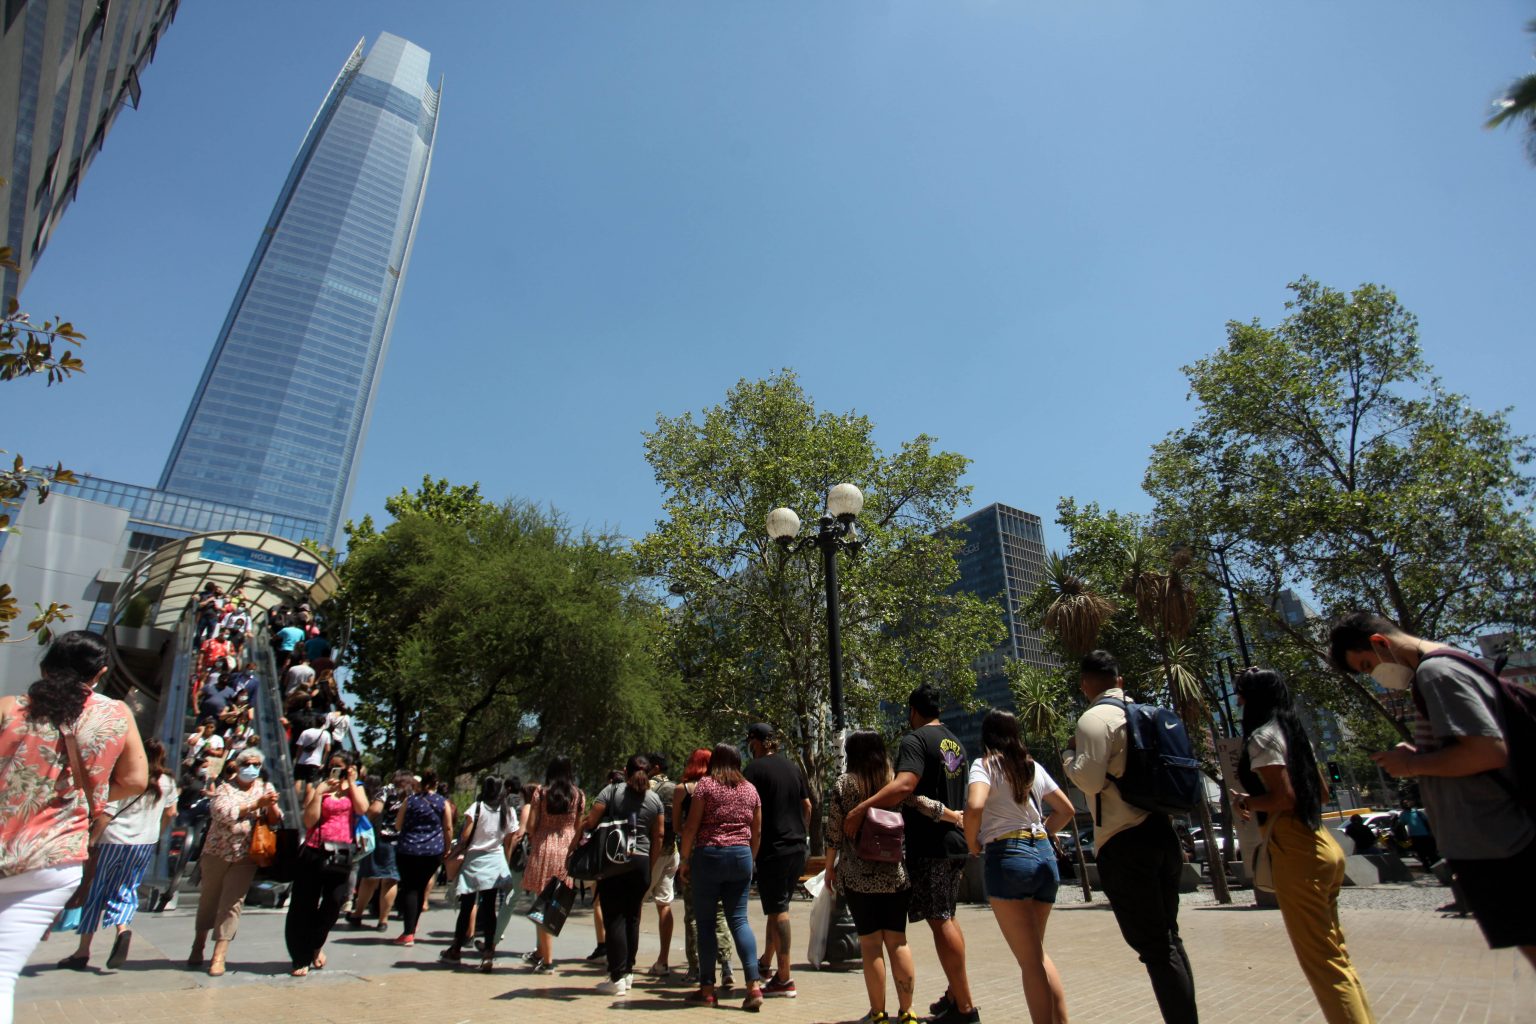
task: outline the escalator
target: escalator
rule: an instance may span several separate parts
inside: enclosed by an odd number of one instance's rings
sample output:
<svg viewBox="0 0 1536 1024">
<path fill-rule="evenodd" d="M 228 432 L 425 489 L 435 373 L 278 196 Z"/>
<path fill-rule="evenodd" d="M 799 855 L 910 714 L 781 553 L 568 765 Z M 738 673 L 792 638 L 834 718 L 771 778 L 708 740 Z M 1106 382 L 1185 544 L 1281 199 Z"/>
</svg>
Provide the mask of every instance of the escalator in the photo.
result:
<svg viewBox="0 0 1536 1024">
<path fill-rule="evenodd" d="M 166 749 L 168 770 L 180 771 L 187 737 L 196 730 L 194 690 L 197 664 L 197 596 L 210 581 L 228 592 L 242 591 L 248 608 L 257 609 L 241 658 L 255 665 L 258 683 L 253 694 L 254 728 L 265 756 L 265 776 L 277 790 L 285 824 L 298 825 L 300 814 L 283 715 L 281 686 L 266 610 L 281 603 L 322 602 L 334 594 L 337 583 L 333 569 L 313 553 L 289 541 L 268 535 L 227 531 L 184 538 L 150 553 L 133 569 L 115 597 L 107 637 L 113 664 L 101 692 L 125 701 L 133 711 L 142 735 L 158 737 Z M 191 818 L 184 806 L 175 824 L 165 832 L 141 888 L 141 905 L 148 909 L 168 909 L 191 878 L 190 864 L 206 825 Z M 276 889 L 258 876 L 256 899 L 270 902 Z"/>
</svg>

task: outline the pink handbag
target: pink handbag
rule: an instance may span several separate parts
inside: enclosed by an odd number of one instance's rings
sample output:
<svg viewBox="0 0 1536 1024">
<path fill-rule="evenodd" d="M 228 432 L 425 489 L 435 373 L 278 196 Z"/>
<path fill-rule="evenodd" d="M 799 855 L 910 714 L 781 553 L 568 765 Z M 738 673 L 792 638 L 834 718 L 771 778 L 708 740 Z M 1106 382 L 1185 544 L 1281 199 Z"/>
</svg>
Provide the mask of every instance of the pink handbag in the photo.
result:
<svg viewBox="0 0 1536 1024">
<path fill-rule="evenodd" d="M 880 808 L 870 808 L 866 813 L 865 819 L 859 829 L 855 845 L 855 855 L 863 860 L 882 863 L 897 863 L 903 859 L 904 836 L 904 818 L 900 811 Z"/>
</svg>

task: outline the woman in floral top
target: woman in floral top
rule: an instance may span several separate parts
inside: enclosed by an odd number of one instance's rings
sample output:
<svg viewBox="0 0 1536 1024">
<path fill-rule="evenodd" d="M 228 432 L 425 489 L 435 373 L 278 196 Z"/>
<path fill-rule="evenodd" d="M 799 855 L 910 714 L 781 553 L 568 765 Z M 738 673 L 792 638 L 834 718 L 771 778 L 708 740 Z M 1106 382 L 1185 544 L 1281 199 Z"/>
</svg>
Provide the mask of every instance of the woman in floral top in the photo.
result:
<svg viewBox="0 0 1536 1024">
<path fill-rule="evenodd" d="M 11 1021 L 15 979 L 50 924 L 80 884 L 92 810 L 103 810 L 108 800 L 142 793 L 148 781 L 148 766 L 139 733 L 125 704 L 94 694 L 93 687 L 107 673 L 108 653 L 104 640 L 95 633 L 74 630 L 55 641 L 41 661 L 41 677 L 24 696 L 0 698 L 0 1021 Z M 71 740 L 78 749 L 80 772 L 72 766 Z"/>
<path fill-rule="evenodd" d="M 915 982 L 915 967 L 906 938 L 907 913 L 911 890 L 905 862 L 870 862 L 857 856 L 856 843 L 845 836 L 844 820 L 848 812 L 891 781 L 893 774 L 883 739 L 878 732 L 863 730 L 850 733 L 845 741 L 846 773 L 839 777 L 829 796 L 825 834 L 828 857 L 825 880 L 847 903 L 859 937 L 864 979 L 871 1009 L 864 1019 L 867 1024 L 883 1024 L 887 1021 L 884 954 L 888 950 L 894 975 L 900 1024 L 917 1024 L 912 1008 Z M 911 805 L 929 817 L 958 823 L 959 814 L 926 797 L 914 797 Z"/>
<path fill-rule="evenodd" d="M 201 880 L 194 939 L 187 965 L 194 968 L 203 965 L 205 944 L 210 930 L 214 935 L 214 949 L 208 972 L 211 977 L 223 975 L 228 946 L 236 934 L 245 896 L 253 880 L 257 866 L 250 858 L 251 835 L 256 821 L 263 820 L 270 826 L 281 822 L 277 791 L 261 777 L 264 756 L 259 748 L 246 748 L 235 758 L 236 774 L 232 781 L 219 786 L 212 800 L 209 830 L 200 859 Z"/>
</svg>

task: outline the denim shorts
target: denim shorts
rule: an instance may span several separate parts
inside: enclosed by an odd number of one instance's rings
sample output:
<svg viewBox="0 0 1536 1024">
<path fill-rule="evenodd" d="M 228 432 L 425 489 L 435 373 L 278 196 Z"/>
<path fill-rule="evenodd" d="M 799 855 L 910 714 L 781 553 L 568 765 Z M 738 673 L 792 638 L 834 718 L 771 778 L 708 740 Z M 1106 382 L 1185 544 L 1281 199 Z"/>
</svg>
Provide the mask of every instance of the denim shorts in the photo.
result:
<svg viewBox="0 0 1536 1024">
<path fill-rule="evenodd" d="M 1004 839 L 987 843 L 984 853 L 984 879 L 987 896 L 991 899 L 1017 900 L 1032 899 L 1046 903 L 1054 903 L 1059 885 L 1059 870 L 1054 849 L 1048 840 Z"/>
</svg>

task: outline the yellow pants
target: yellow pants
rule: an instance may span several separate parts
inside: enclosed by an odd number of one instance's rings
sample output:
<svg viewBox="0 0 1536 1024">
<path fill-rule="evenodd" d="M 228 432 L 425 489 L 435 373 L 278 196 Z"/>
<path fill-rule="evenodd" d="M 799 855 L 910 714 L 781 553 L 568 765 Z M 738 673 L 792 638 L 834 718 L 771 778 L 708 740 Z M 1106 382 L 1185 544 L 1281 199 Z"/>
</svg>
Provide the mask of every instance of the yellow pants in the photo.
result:
<svg viewBox="0 0 1536 1024">
<path fill-rule="evenodd" d="M 1329 1024 L 1375 1024 L 1361 979 L 1350 961 L 1338 915 L 1338 898 L 1345 871 L 1345 857 L 1339 845 L 1324 828 L 1312 829 L 1289 812 L 1281 812 L 1275 820 L 1269 842 L 1275 889 L 1284 923 L 1300 965 Z"/>
</svg>

